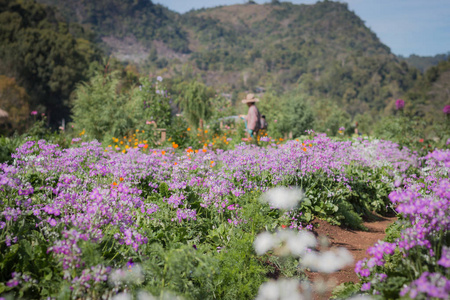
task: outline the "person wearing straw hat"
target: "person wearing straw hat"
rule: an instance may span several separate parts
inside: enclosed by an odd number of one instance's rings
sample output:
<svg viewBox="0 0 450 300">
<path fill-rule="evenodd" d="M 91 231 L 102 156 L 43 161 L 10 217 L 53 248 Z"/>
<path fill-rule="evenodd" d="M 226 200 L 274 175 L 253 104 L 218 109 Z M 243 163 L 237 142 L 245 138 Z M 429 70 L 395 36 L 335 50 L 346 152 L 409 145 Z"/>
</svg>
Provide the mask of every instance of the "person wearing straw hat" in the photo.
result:
<svg viewBox="0 0 450 300">
<path fill-rule="evenodd" d="M 258 97 L 257 99 L 254 94 L 248 94 L 247 97 L 241 102 L 247 104 L 248 108 L 248 112 L 247 116 L 243 115 L 240 116 L 245 119 L 246 119 L 247 125 L 247 130 L 250 137 L 255 137 L 256 139 L 257 134 L 261 127 L 260 121 L 261 117 L 260 113 L 255 104 L 256 102 L 260 102 L 259 101 Z"/>
</svg>

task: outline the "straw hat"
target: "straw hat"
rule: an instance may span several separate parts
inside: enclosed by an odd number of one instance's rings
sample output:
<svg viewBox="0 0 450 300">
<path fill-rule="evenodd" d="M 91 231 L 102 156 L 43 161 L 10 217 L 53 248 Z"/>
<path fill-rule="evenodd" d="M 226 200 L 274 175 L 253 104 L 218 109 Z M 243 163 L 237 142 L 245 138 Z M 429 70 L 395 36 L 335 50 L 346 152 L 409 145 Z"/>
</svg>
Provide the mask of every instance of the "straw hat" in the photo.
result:
<svg viewBox="0 0 450 300">
<path fill-rule="evenodd" d="M 0 110 L 0 118 L 8 118 L 9 116 L 9 114 L 5 111 L 1 109 Z"/>
<path fill-rule="evenodd" d="M 248 94 L 246 98 L 247 99 L 242 100 L 242 103 L 250 103 L 259 102 L 259 99 L 254 97 L 256 96 L 253 94 Z"/>
</svg>

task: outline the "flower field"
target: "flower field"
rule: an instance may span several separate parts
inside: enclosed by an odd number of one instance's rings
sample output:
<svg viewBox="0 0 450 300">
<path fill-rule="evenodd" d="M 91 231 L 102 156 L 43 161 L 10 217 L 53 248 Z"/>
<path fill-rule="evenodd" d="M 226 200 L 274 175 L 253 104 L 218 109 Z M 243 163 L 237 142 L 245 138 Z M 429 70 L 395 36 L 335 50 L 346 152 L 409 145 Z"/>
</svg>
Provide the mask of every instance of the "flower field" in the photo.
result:
<svg viewBox="0 0 450 300">
<path fill-rule="evenodd" d="M 16 150 L 13 163 L 0 166 L 0 298 L 106 299 L 154 299 L 283 299 L 283 293 L 291 291 L 289 299 L 306 299 L 318 291 L 306 284 L 305 269 L 330 274 L 353 262 L 349 252 L 342 248 L 325 249 L 312 233 L 312 222 L 316 217 L 350 229 L 364 230 L 363 219 L 375 214 L 398 214 L 398 221 L 388 229 L 386 241 L 381 241 L 368 250 L 368 259 L 355 263 L 361 282 L 342 285 L 335 290 L 336 297 L 345 298 L 363 294 L 376 298 L 418 297 L 447 299 L 450 290 L 449 271 L 450 251 L 449 246 L 450 150 L 436 150 L 425 157 L 389 141 L 356 139 L 351 141 L 337 141 L 320 134 L 300 141 L 289 141 L 283 144 L 268 144 L 261 147 L 241 144 L 230 150 L 214 149 L 205 144 L 201 149 L 175 147 L 156 149 L 140 146 L 126 148 L 102 147 L 100 143 L 75 140 L 70 148 L 64 149 L 44 141 L 28 141 Z"/>
</svg>

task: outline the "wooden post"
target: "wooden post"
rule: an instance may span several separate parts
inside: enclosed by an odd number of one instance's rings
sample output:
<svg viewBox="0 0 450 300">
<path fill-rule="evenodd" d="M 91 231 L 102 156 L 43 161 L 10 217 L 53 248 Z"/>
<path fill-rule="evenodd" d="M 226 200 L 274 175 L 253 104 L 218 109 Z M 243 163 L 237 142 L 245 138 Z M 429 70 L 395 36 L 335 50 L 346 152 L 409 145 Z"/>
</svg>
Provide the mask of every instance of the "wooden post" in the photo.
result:
<svg viewBox="0 0 450 300">
<path fill-rule="evenodd" d="M 289 132 L 289 139 L 292 139 L 293 137 L 293 133 L 291 132 L 293 131 Z"/>
<path fill-rule="evenodd" d="M 220 121 L 220 128 L 222 131 L 223 127 L 223 121 Z"/>
<path fill-rule="evenodd" d="M 160 142 L 163 143 L 166 139 L 166 129 L 161 129 L 161 138 Z"/>
</svg>

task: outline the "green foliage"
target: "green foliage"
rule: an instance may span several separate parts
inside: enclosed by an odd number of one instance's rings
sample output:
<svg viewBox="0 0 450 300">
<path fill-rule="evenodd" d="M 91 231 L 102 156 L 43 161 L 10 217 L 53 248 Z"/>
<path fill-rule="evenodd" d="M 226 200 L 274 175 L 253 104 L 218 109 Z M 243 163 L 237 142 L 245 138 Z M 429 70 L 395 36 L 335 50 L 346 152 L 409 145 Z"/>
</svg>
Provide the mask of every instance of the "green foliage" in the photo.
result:
<svg viewBox="0 0 450 300">
<path fill-rule="evenodd" d="M 205 121 L 209 119 L 212 114 L 212 98 L 214 97 L 215 91 L 211 89 L 206 87 L 203 83 L 194 80 L 187 84 L 183 83 L 179 88 L 181 94 L 178 100 L 178 104 L 182 110 L 185 117 L 188 120 L 189 124 L 195 128 L 199 125 L 201 121 Z"/>
<path fill-rule="evenodd" d="M 132 127 L 132 118 L 131 111 L 124 110 L 131 106 L 126 104 L 130 101 L 131 95 L 129 92 L 125 93 L 120 93 L 119 87 L 120 79 L 117 72 L 103 74 L 99 73 L 91 78 L 88 83 L 82 83 L 78 85 L 74 95 L 72 114 L 73 121 L 77 129 L 86 131 L 86 136 L 97 139 L 101 141 L 106 135 L 120 136 Z"/>
<path fill-rule="evenodd" d="M 329 299 L 348 299 L 359 294 L 361 287 L 361 283 L 346 282 L 341 284 L 334 289 L 332 293 L 333 296 Z"/>
<path fill-rule="evenodd" d="M 281 104 L 282 106 L 283 117 L 281 125 L 284 132 L 292 132 L 294 137 L 297 137 L 305 134 L 305 130 L 308 130 L 314 128 L 314 115 L 312 111 L 304 97 L 297 95 L 293 95 L 290 97 L 285 98 L 283 103 Z"/>
<path fill-rule="evenodd" d="M 423 146 L 431 141 L 426 140 L 426 121 L 422 118 L 418 116 L 413 116 L 410 114 L 403 111 L 398 111 L 396 116 L 388 118 L 388 117 L 382 119 L 376 125 L 374 134 L 378 137 L 387 140 L 391 140 L 403 146 L 413 149 L 422 151 Z M 444 130 L 441 134 L 445 136 L 450 134 L 450 131 Z M 424 153 L 426 153 L 425 149 Z"/>
<path fill-rule="evenodd" d="M 0 73 L 16 78 L 18 84 L 24 88 L 30 97 L 28 104 L 30 109 L 45 110 L 52 123 L 56 124 L 61 118 L 68 117 L 67 101 L 76 83 L 85 78 L 88 63 L 98 57 L 98 52 L 90 42 L 80 39 L 75 39 L 67 30 L 67 26 L 57 22 L 54 16 L 54 10 L 31 1 L 8 1 L 0 6 Z"/>
<path fill-rule="evenodd" d="M 8 113 L 8 118 L 0 118 L 1 129 L 0 130 L 7 134 L 12 131 L 22 131 L 25 127 L 25 123 L 28 118 L 30 113 L 29 104 L 29 97 L 24 88 L 19 86 L 15 80 L 16 79 L 0 75 L 0 108 Z"/>
<path fill-rule="evenodd" d="M 85 131 L 86 136 L 97 139 L 101 141 L 110 141 L 111 137 L 118 137 L 127 135 L 136 130 L 145 128 L 146 133 L 143 139 L 155 142 L 154 132 L 156 127 L 165 128 L 170 125 L 171 119 L 171 108 L 164 88 L 161 82 L 155 83 L 146 78 L 141 78 L 139 87 L 137 83 L 127 84 L 127 78 L 123 79 L 119 71 L 114 71 L 109 73 L 97 72 L 89 81 L 78 85 L 74 93 L 73 107 L 72 111 L 75 128 L 80 131 Z"/>
<path fill-rule="evenodd" d="M 131 35 L 135 37 L 144 44 L 148 44 L 152 40 L 160 40 L 168 44 L 170 48 L 182 52 L 189 52 L 188 45 L 187 34 L 183 29 L 176 21 L 178 16 L 161 5 L 157 5 L 150 1 L 141 0 L 137 1 L 129 0 L 104 0 L 95 2 L 83 0 L 76 1 L 70 0 L 61 1 L 55 0 L 39 0 L 38 2 L 52 5 L 58 7 L 68 21 L 83 24 L 89 24 L 99 37 L 112 36 L 123 38 Z"/>
<path fill-rule="evenodd" d="M 423 73 L 429 69 L 430 68 L 436 65 L 442 61 L 446 61 L 450 56 L 448 52 L 447 54 L 438 54 L 434 56 L 420 56 L 413 54 L 408 57 L 399 56 L 399 59 L 405 61 L 410 65 L 418 69 Z"/>
</svg>

